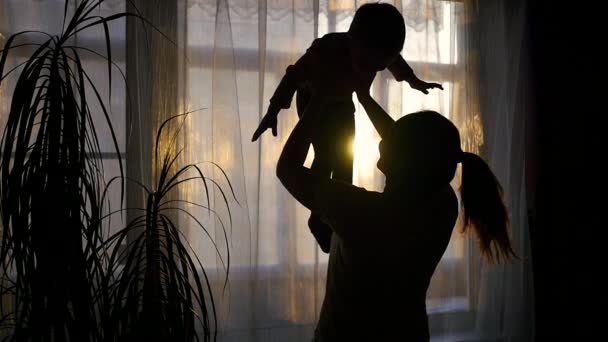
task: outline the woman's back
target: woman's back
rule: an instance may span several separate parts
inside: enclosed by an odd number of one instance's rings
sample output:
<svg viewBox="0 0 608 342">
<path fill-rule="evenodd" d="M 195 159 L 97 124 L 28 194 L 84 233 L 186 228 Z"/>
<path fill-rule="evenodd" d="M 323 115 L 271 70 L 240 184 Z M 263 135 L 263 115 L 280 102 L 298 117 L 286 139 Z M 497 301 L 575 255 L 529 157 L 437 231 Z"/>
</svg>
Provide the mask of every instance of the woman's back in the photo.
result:
<svg viewBox="0 0 608 342">
<path fill-rule="evenodd" d="M 426 292 L 431 277 L 448 244 L 458 213 L 458 204 L 453 190 L 448 186 L 422 199 L 413 192 L 397 199 L 389 194 L 367 191 L 350 185 L 328 182 L 319 191 L 318 198 L 323 198 L 324 214 L 336 233 L 332 242 L 325 299 L 315 337 L 315 341 L 349 341 L 402 340 L 406 336 L 408 341 L 428 340 L 428 330 L 425 303 Z"/>
</svg>

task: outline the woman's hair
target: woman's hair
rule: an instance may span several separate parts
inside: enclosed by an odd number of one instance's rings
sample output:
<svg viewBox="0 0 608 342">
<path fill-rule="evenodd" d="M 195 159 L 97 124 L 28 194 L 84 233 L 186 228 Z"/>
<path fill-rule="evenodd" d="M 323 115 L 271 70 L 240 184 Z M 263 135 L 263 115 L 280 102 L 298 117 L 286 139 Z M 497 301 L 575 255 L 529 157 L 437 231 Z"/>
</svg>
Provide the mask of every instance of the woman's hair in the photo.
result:
<svg viewBox="0 0 608 342">
<path fill-rule="evenodd" d="M 370 48 L 388 55 L 396 55 L 402 50 L 405 38 L 405 23 L 402 14 L 393 5 L 386 3 L 367 3 L 358 8 L 349 29 L 349 33 L 366 44 Z"/>
<path fill-rule="evenodd" d="M 389 142 L 393 147 L 392 156 L 399 156 L 409 174 L 404 174 L 404 177 L 416 177 L 426 185 L 433 186 L 448 184 L 453 179 L 458 162 L 462 163 L 461 198 L 464 223 L 463 230 L 473 229 L 480 242 L 481 255 L 491 262 L 500 262 L 501 258 L 509 259 L 515 256 L 508 233 L 509 221 L 507 210 L 503 201 L 503 190 L 491 169 L 478 155 L 461 151 L 459 132 L 452 122 L 437 112 L 429 111 L 422 111 L 404 116 L 395 123 L 395 128 Z"/>
<path fill-rule="evenodd" d="M 506 208 L 503 201 L 503 189 L 488 165 L 477 155 L 469 152 L 463 154 L 461 161 L 462 163 L 461 196 L 464 218 L 463 230 L 473 226 L 480 243 L 481 254 L 491 262 L 495 261 L 500 262 L 501 256 L 506 260 L 516 256 L 513 250 L 508 233 L 509 220 Z"/>
</svg>

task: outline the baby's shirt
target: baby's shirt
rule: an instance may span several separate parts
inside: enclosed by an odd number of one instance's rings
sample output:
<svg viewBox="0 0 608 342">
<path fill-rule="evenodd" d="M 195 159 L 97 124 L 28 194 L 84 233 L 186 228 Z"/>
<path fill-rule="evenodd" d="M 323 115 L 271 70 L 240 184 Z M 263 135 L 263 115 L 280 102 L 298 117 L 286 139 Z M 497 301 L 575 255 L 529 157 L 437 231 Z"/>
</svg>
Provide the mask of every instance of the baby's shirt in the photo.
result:
<svg viewBox="0 0 608 342">
<path fill-rule="evenodd" d="M 338 102 L 351 101 L 359 75 L 355 71 L 352 65 L 351 53 L 349 43 L 349 38 L 346 32 L 325 34 L 322 38 L 315 39 L 304 55 L 294 64 L 287 67 L 286 72 L 270 101 L 274 105 L 280 108 L 289 108 L 296 90 L 307 87 L 315 93 L 321 95 L 331 102 Z M 409 79 L 413 76 L 413 70 L 400 55 L 388 68 L 398 82 Z"/>
</svg>

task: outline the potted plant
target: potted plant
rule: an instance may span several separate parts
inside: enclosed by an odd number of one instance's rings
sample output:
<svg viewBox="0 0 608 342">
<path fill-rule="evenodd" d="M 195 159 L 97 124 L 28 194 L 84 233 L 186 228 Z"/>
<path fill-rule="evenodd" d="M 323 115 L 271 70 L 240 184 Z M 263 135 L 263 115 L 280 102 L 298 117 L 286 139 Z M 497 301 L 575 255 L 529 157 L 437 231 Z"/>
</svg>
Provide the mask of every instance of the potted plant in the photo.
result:
<svg viewBox="0 0 608 342">
<path fill-rule="evenodd" d="M 111 133 L 116 154 L 119 146 L 104 101 L 83 65 L 80 53 L 91 49 L 71 44 L 75 34 L 92 27 L 104 28 L 109 81 L 111 86 L 112 58 L 107 23 L 131 15 L 149 24 L 143 17 L 125 12 L 101 18 L 93 12 L 104 0 L 79 0 L 71 18 L 67 18 L 69 2 L 65 1 L 63 31 L 57 35 L 40 32 L 19 32 L 8 37 L 0 55 L 0 87 L 8 74 L 18 73 L 0 146 L 0 211 L 2 234 L 0 253 L 0 334 L 10 341 L 110 341 L 146 338 L 150 340 L 191 341 L 200 338 L 195 330 L 195 321 L 201 321 L 204 341 L 214 338 L 215 312 L 213 299 L 203 266 L 180 234 L 179 225 L 168 212 L 175 211 L 196 219 L 193 214 L 167 201 L 167 195 L 187 182 L 202 181 L 206 188 L 209 181 L 195 164 L 176 168 L 177 153 L 159 156 L 158 143 L 166 124 L 161 126 L 157 136 L 157 159 L 160 164 L 156 188 L 147 190 L 148 200 L 140 215 L 121 231 L 109 238 L 103 233 L 108 216 L 104 214 L 104 204 L 107 200 L 99 142 L 92 116 L 103 116 Z M 10 70 L 5 69 L 10 52 L 25 45 L 33 46 L 33 52 L 23 63 Z M 20 37 L 33 34 L 45 37 L 43 43 L 20 43 Z M 129 243 L 122 253 L 114 247 L 122 241 Z M 101 110 L 95 113 L 90 110 L 91 101 L 97 102 Z M 123 190 L 123 168 L 120 164 L 121 176 L 116 179 Z M 92 90 L 93 98 L 88 96 L 87 89 Z M 196 175 L 187 174 L 194 169 Z"/>
</svg>

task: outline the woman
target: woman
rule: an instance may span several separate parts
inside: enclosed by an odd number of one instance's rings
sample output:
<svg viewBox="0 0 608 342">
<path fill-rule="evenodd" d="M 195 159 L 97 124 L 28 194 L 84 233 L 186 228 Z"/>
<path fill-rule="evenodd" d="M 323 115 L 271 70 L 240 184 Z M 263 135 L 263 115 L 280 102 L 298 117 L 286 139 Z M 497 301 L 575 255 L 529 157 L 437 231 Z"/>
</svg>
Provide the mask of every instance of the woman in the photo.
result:
<svg viewBox="0 0 608 342">
<path fill-rule="evenodd" d="M 384 192 L 374 192 L 332 179 L 315 175 L 303 165 L 309 148 L 317 114 L 323 104 L 313 97 L 305 113 L 292 132 L 285 145 L 277 166 L 277 176 L 289 192 L 301 203 L 314 212 L 319 212 L 335 233 L 331 243 L 325 298 L 313 341 L 429 341 L 429 333 L 425 302 L 426 293 L 431 277 L 449 242 L 458 214 L 458 204 L 456 196 L 450 185 L 458 163 L 462 163 L 462 181 L 461 194 L 464 217 L 464 228 L 472 227 L 479 239 L 481 252 L 490 261 L 499 261 L 502 256 L 508 259 L 514 255 L 507 232 L 508 218 L 502 199 L 502 190 L 493 173 L 479 156 L 461 151 L 458 129 L 448 120 L 436 112 L 425 111 L 407 115 L 396 122 L 371 98 L 367 87 L 362 91 L 357 91 L 357 95 L 381 137 L 378 168 L 386 177 Z"/>
</svg>

